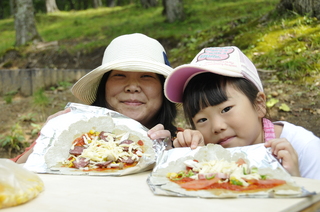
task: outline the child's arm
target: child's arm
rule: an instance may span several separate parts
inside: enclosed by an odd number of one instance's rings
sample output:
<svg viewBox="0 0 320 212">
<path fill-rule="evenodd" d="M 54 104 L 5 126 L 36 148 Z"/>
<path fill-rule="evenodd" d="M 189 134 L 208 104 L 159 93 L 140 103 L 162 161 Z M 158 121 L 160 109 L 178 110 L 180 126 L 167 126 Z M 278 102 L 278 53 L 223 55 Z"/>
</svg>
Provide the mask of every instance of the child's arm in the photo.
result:
<svg viewBox="0 0 320 212">
<path fill-rule="evenodd" d="M 178 132 L 177 134 L 177 138 L 174 140 L 173 145 L 176 147 L 191 147 L 191 149 L 194 149 L 198 147 L 196 146 L 203 146 L 205 145 L 203 135 L 197 130 L 193 130 L 187 129 L 182 132 Z"/>
<path fill-rule="evenodd" d="M 275 138 L 277 139 L 272 139 L 268 141 L 265 143 L 265 147 L 271 147 L 273 155 L 275 155 L 277 158 L 282 160 L 282 166 L 293 176 L 300 176 L 299 166 L 298 155 L 294 148 L 292 147 L 291 143 L 286 140 L 288 139 L 282 138 Z"/>
</svg>

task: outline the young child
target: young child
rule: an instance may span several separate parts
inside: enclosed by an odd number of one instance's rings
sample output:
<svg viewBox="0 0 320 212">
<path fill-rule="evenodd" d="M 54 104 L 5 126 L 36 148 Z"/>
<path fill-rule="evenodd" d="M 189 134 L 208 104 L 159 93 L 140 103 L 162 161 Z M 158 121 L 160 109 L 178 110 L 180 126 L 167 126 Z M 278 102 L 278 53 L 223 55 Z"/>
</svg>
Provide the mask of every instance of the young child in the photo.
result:
<svg viewBox="0 0 320 212">
<path fill-rule="evenodd" d="M 220 47 L 206 48 L 200 51 L 191 63 L 177 67 L 167 78 L 165 84 L 165 95 L 170 101 L 183 104 L 185 115 L 187 119 L 193 128 L 201 132 L 203 136 L 203 140 L 190 137 L 190 132 L 180 132 L 174 142 L 175 147 L 184 146 L 192 146 L 205 145 L 209 143 L 218 144 L 226 148 L 250 145 L 264 143 L 266 147 L 271 147 L 273 154 L 279 159 L 281 159 L 283 167 L 293 176 L 299 176 L 316 179 L 320 179 L 320 139 L 311 132 L 303 128 L 284 121 L 280 121 L 272 123 L 267 117 L 266 96 L 263 91 L 263 87 L 256 69 L 252 62 L 236 47 L 231 46 L 229 47 Z"/>
</svg>

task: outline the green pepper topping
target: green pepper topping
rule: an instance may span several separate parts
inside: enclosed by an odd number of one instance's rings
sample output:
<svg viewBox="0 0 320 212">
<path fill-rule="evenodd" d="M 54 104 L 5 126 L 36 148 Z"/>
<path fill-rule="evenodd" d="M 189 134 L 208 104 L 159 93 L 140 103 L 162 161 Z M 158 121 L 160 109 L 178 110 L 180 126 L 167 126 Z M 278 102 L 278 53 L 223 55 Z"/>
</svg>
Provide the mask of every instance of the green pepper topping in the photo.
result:
<svg viewBox="0 0 320 212">
<path fill-rule="evenodd" d="M 260 176 L 262 180 L 266 180 L 267 179 L 267 175 L 260 175 Z"/>
<path fill-rule="evenodd" d="M 215 175 L 214 175 L 210 177 L 205 176 L 206 179 L 209 180 L 215 178 Z"/>
<path fill-rule="evenodd" d="M 230 181 L 231 184 L 236 185 L 242 186 L 244 184 L 238 180 L 237 180 L 234 179 Z"/>
<path fill-rule="evenodd" d="M 258 168 L 255 167 L 251 169 L 251 173 L 257 173 L 258 172 Z"/>
<path fill-rule="evenodd" d="M 194 174 L 192 170 L 190 169 L 188 173 L 187 172 L 186 177 L 190 177 L 195 175 Z"/>
<path fill-rule="evenodd" d="M 183 171 L 181 171 L 177 173 L 177 177 L 176 177 L 173 179 L 171 180 L 180 180 L 186 177 L 189 177 L 194 175 L 194 172 L 193 174 L 192 170 L 187 171 L 189 172 Z"/>
<path fill-rule="evenodd" d="M 247 175 L 247 173 L 245 167 L 243 167 L 243 174 L 246 175 Z"/>
</svg>

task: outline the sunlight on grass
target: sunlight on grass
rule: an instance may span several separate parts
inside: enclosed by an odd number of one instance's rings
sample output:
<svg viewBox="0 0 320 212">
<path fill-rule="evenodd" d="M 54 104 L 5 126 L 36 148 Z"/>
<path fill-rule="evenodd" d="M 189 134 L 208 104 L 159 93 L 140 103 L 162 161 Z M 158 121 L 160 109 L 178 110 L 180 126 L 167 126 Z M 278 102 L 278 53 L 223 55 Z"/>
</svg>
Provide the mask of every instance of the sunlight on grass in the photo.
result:
<svg viewBox="0 0 320 212">
<path fill-rule="evenodd" d="M 79 51 L 88 53 L 96 48 L 107 46 L 112 39 L 122 34 L 140 32 L 155 38 L 164 40 L 168 39 L 176 43 L 176 47 L 168 50 L 171 60 L 176 66 L 185 63 L 189 63 L 202 47 L 209 46 L 216 46 L 235 45 L 242 49 L 253 61 L 259 68 L 277 70 L 280 78 L 305 78 L 311 75 L 319 75 L 320 47 L 320 33 L 319 20 L 305 16 L 303 17 L 293 14 L 280 18 L 276 16 L 262 22 L 260 18 L 273 10 L 279 2 L 279 0 L 195 0 L 184 0 L 186 18 L 183 22 L 167 23 L 163 14 L 161 5 L 155 8 L 144 9 L 134 4 L 126 6 L 110 8 L 104 7 L 97 9 L 90 9 L 81 11 L 59 12 L 51 14 L 36 14 L 37 30 L 45 42 L 59 41 L 59 48 L 74 54 Z M 0 45 L 0 55 L 3 55 L 6 50 L 14 47 L 15 38 L 14 19 L 0 20 L 1 37 L 2 41 Z"/>
<path fill-rule="evenodd" d="M 319 41 L 320 33 L 320 29 L 317 24 L 317 20 L 304 17 L 292 17 L 292 18 L 276 22 L 271 26 L 261 31 L 261 29 L 257 30 L 253 30 L 249 33 L 256 35 L 255 40 L 250 41 L 251 47 L 244 52 L 261 67 L 273 69 L 278 69 L 278 76 L 283 79 L 287 77 L 295 79 L 302 79 L 310 73 L 319 73 L 319 60 L 320 62 L 319 46 L 317 42 L 317 37 Z M 237 40 L 246 39 L 246 33 L 237 38 Z"/>
<path fill-rule="evenodd" d="M 109 8 L 90 9 L 81 11 L 61 12 L 50 14 L 37 14 L 36 17 L 38 31 L 45 42 L 59 40 L 59 41 L 76 39 L 80 43 L 67 47 L 72 52 L 78 51 L 82 48 L 87 48 L 92 49 L 108 42 L 115 37 L 121 34 L 137 32 L 145 33 L 152 37 L 180 37 L 186 35 L 190 35 L 200 30 L 205 30 L 219 27 L 241 16 L 248 16 L 250 10 L 250 16 L 256 15 L 258 10 L 252 11 L 247 5 L 253 5 L 262 9 L 258 13 L 263 13 L 268 10 L 266 5 L 269 5 L 269 9 L 273 7 L 276 0 L 266 1 L 243 0 L 233 1 L 220 1 L 199 0 L 195 1 L 187 0 L 185 3 L 185 7 L 187 18 L 183 23 L 166 23 L 165 19 L 162 15 L 162 7 L 144 9 L 132 4 L 128 6 Z M 0 20 L 0 24 L 6 22 L 14 23 L 12 19 Z M 6 45 L 0 48 L 0 52 L 4 52 L 8 45 Z M 96 40 L 104 40 L 102 43 Z M 12 35 L 15 31 L 11 31 Z M 91 40 L 94 43 L 90 44 Z M 9 37 L 4 40 L 10 39 Z"/>
</svg>

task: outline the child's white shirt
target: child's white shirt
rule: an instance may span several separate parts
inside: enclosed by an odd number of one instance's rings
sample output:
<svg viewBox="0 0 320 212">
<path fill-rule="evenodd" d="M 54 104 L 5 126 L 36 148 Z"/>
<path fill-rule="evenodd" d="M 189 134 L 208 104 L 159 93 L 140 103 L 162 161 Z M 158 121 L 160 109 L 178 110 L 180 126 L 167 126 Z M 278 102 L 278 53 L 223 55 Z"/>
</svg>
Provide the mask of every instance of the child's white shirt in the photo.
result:
<svg viewBox="0 0 320 212">
<path fill-rule="evenodd" d="M 300 126 L 297 126 L 288 122 L 283 121 L 274 122 L 275 125 L 283 125 L 283 129 L 280 138 L 286 138 L 291 144 L 296 151 L 299 157 L 299 168 L 301 177 L 316 179 L 320 179 L 320 139 L 311 132 Z"/>
</svg>

